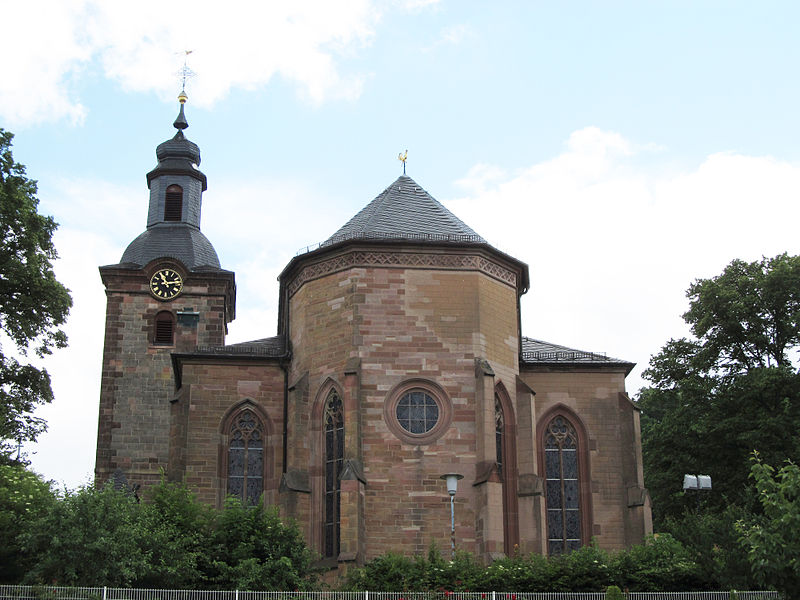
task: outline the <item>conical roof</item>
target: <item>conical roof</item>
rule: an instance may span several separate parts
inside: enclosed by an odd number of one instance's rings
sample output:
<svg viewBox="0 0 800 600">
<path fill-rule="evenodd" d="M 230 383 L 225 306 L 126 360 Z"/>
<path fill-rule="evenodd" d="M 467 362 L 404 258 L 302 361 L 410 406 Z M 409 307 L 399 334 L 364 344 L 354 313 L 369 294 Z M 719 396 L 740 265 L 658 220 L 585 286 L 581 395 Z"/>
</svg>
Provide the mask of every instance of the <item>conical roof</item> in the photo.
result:
<svg viewBox="0 0 800 600">
<path fill-rule="evenodd" d="M 488 243 L 483 238 L 436 200 L 409 176 L 402 175 L 327 240 L 320 245 L 324 247 L 352 239 L 396 239 L 422 241 Z"/>
</svg>

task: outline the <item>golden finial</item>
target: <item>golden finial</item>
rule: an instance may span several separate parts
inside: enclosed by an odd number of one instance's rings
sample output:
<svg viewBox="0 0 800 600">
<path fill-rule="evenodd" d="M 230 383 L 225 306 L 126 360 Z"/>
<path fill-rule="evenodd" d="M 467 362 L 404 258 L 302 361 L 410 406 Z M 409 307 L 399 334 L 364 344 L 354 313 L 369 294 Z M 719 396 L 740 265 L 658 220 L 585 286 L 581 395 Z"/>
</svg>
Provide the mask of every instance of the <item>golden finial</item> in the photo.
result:
<svg viewBox="0 0 800 600">
<path fill-rule="evenodd" d="M 406 164 L 408 152 L 407 148 L 404 153 L 399 153 L 398 156 L 398 160 L 402 162 L 403 164 L 403 172 L 404 176 L 406 173 Z"/>
</svg>

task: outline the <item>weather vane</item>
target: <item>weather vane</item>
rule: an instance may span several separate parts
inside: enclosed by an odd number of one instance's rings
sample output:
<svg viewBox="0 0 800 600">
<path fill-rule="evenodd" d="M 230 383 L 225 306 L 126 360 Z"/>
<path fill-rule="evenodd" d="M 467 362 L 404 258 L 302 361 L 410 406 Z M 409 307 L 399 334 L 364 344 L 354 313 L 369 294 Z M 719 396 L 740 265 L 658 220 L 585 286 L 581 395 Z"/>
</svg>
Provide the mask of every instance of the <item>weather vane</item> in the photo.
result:
<svg viewBox="0 0 800 600">
<path fill-rule="evenodd" d="M 192 50 L 183 50 L 184 60 L 183 66 L 178 73 L 182 81 L 182 89 L 178 98 L 180 103 L 183 104 L 187 101 L 188 97 L 185 90 L 187 78 L 193 77 L 197 74 L 189 68 L 187 64 L 188 55 L 194 51 Z"/>
<path fill-rule="evenodd" d="M 403 175 L 407 174 L 406 173 L 406 164 L 408 152 L 407 148 L 404 153 L 399 153 L 398 156 L 398 160 L 402 162 L 403 164 Z"/>
</svg>

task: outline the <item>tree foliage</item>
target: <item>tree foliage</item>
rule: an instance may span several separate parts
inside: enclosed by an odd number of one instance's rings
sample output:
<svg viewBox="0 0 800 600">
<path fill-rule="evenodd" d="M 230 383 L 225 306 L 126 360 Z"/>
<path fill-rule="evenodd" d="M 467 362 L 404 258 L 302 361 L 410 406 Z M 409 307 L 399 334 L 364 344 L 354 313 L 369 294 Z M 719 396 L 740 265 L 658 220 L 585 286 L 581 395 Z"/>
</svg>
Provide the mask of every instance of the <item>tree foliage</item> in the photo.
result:
<svg viewBox="0 0 800 600">
<path fill-rule="evenodd" d="M 89 486 L 64 495 L 46 506 L 13 535 L 26 569 L 17 573 L 23 583 L 75 586 L 99 586 L 183 589 L 296 590 L 314 587 L 316 579 L 312 567 L 313 557 L 295 524 L 283 524 L 275 510 L 262 506 L 246 507 L 232 498 L 218 511 L 200 503 L 184 484 L 162 482 L 151 489 L 145 501 L 139 503 L 134 496 L 109 486 L 98 488 Z"/>
<path fill-rule="evenodd" d="M 25 356 L 32 350 L 39 356 L 49 354 L 53 348 L 66 346 L 66 337 L 60 326 L 64 323 L 71 305 L 69 291 L 55 279 L 51 262 L 58 257 L 51 238 L 57 226 L 53 218 L 38 214 L 37 183 L 26 177 L 24 166 L 15 162 L 11 150 L 12 134 L 0 129 L 0 243 L 0 329 L 14 345 L 18 355 Z M 12 446 L 9 441 L 18 442 L 32 440 L 46 427 L 43 421 L 32 416 L 35 406 L 52 401 L 50 381 L 47 371 L 20 362 L 0 348 L 0 451 L 7 456 Z"/>
<path fill-rule="evenodd" d="M 644 376 L 654 385 L 641 391 L 638 401 L 642 411 L 642 433 L 646 483 L 653 499 L 654 519 L 659 528 L 667 518 L 678 519 L 697 499 L 681 492 L 683 473 L 711 474 L 714 491 L 703 496 L 703 508 L 720 511 L 730 504 L 757 509 L 754 490 L 748 479 L 750 454 L 757 449 L 767 461 L 780 461 L 787 457 L 800 458 L 800 441 L 795 434 L 800 426 L 800 378 L 790 359 L 800 344 L 800 258 L 784 254 L 750 263 L 734 259 L 719 276 L 695 281 L 688 290 L 689 309 L 683 316 L 696 338 L 671 340 L 652 358 Z"/>
<path fill-rule="evenodd" d="M 31 563 L 20 543 L 22 534 L 31 530 L 34 523 L 47 511 L 51 510 L 56 498 L 50 484 L 18 464 L 13 465 L 0 465 L 0 584 L 12 584 L 20 581 Z"/>
<path fill-rule="evenodd" d="M 751 473 L 758 491 L 758 498 L 763 510 L 763 516 L 754 523 L 738 522 L 738 529 L 749 550 L 748 554 L 754 578 L 765 587 L 778 589 L 789 600 L 800 598 L 800 503 L 800 466 L 788 461 L 778 471 L 762 461 L 756 454 Z"/>
<path fill-rule="evenodd" d="M 792 257 L 784 253 L 773 258 L 767 258 L 751 263 L 735 260 L 726 267 L 721 275 L 710 279 L 696 281 L 689 289 L 690 309 L 684 316 L 696 337 L 703 342 L 696 356 L 700 368 L 710 372 L 719 371 L 726 374 L 739 374 L 759 368 L 791 366 L 787 351 L 800 345 L 800 257 Z"/>
</svg>

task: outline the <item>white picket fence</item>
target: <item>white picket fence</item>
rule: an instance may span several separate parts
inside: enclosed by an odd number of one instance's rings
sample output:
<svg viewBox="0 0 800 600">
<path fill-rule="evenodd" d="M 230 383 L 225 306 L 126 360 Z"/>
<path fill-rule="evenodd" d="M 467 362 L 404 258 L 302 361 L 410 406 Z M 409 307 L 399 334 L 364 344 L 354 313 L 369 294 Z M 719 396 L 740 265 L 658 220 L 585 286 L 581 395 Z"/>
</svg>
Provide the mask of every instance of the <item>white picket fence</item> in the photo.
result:
<svg viewBox="0 0 800 600">
<path fill-rule="evenodd" d="M 95 587 L 20 586 L 0 585 L 0 600 L 604 600 L 605 593 L 539 593 L 495 592 L 351 592 L 323 591 L 317 592 L 180 590 Z M 708 591 L 704 592 L 629 592 L 626 600 L 735 600 L 781 600 L 776 591 L 736 591 L 734 596 L 730 591 Z"/>
</svg>

